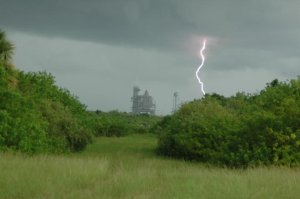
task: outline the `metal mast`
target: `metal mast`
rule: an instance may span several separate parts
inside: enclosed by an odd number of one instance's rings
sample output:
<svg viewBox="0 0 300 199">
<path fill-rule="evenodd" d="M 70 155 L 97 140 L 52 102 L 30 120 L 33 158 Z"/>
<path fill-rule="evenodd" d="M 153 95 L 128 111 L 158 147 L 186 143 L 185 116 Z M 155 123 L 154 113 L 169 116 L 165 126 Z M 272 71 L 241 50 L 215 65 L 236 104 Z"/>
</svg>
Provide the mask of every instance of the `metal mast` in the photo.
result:
<svg viewBox="0 0 300 199">
<path fill-rule="evenodd" d="M 178 92 L 174 92 L 173 97 L 173 110 L 172 111 L 173 113 L 176 112 L 176 111 L 178 107 Z"/>
</svg>

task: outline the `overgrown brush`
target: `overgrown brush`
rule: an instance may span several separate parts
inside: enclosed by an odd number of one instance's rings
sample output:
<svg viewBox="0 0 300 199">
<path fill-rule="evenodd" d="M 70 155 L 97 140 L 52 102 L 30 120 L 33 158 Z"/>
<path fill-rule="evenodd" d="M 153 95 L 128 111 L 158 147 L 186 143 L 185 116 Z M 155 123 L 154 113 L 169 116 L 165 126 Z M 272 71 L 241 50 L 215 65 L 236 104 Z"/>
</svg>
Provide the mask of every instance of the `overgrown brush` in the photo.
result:
<svg viewBox="0 0 300 199">
<path fill-rule="evenodd" d="M 177 112 L 160 125 L 160 134 L 158 152 L 164 155 L 210 163 L 223 166 L 236 167 L 244 167 L 262 165 L 286 165 L 290 166 L 299 165 L 300 160 L 300 78 L 286 82 L 281 82 L 275 80 L 268 84 L 266 88 L 256 95 L 247 95 L 243 93 L 237 93 L 235 96 L 227 98 L 217 94 L 207 95 L 203 99 L 184 104 Z"/>
</svg>

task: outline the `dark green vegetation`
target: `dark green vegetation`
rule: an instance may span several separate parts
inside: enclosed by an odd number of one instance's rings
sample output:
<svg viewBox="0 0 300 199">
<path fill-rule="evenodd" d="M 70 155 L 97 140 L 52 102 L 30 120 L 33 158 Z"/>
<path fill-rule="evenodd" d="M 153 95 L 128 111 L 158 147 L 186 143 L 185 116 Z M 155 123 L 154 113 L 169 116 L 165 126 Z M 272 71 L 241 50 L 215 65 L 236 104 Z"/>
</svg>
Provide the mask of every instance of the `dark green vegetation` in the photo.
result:
<svg viewBox="0 0 300 199">
<path fill-rule="evenodd" d="M 55 81 L 53 76 L 45 72 L 30 72 L 26 73 L 15 69 L 11 63 L 11 59 L 13 51 L 13 45 L 7 40 L 4 32 L 0 31 L 0 150 L 4 151 L 9 150 L 20 151 L 28 153 L 36 153 L 45 152 L 58 153 L 72 151 L 79 151 L 85 148 L 86 145 L 91 142 L 94 136 L 120 136 L 135 132 L 139 132 L 143 133 L 147 132 L 151 125 L 159 119 L 158 117 L 144 116 L 132 116 L 128 114 L 116 112 L 105 113 L 99 112 L 95 113 L 86 111 L 86 106 L 81 103 L 78 99 L 67 90 L 59 87 L 55 85 Z"/>
<path fill-rule="evenodd" d="M 185 199 L 189 198 L 202 199 L 239 199 L 243 198 L 264 199 L 268 198 L 277 199 L 294 199 L 299 197 L 300 172 L 299 168 L 263 167 L 241 170 L 207 167 L 200 164 L 164 158 L 155 155 L 157 140 L 153 135 L 143 134 L 139 135 L 131 135 L 124 137 L 99 137 L 81 153 L 56 155 L 35 155 L 29 157 L 23 154 L 0 153 L 0 199 L 13 199 L 17 198 L 26 199 L 55 199 L 59 198 L 70 199 L 96 199 L 100 198 L 109 199 Z"/>
<path fill-rule="evenodd" d="M 156 130 L 160 132 L 159 145 L 158 149 L 159 153 L 170 156 L 220 165 L 226 165 L 232 167 L 241 167 L 263 165 L 286 165 L 290 166 L 299 165 L 300 161 L 300 77 L 288 82 L 281 82 L 275 80 L 268 84 L 266 88 L 259 93 L 254 95 L 247 95 L 243 93 L 238 93 L 234 96 L 227 98 L 217 94 L 207 95 L 203 99 L 184 104 L 173 116 L 165 118 L 157 125 Z"/>
<path fill-rule="evenodd" d="M 124 136 L 129 134 L 140 133 L 138 134 L 145 133 L 149 133 L 151 129 L 151 127 L 161 120 L 161 117 L 157 116 L 153 116 L 145 114 L 146 115 L 132 115 L 125 112 L 120 112 L 116 111 L 106 112 L 96 111 L 95 114 L 94 121 L 96 132 L 96 136 L 109 136 L 107 137 L 116 136 Z"/>
<path fill-rule="evenodd" d="M 92 130 L 87 126 L 85 121 L 88 113 L 85 110 L 85 106 L 79 102 L 77 98 L 70 94 L 69 91 L 60 88 L 55 85 L 54 77 L 45 72 L 31 72 L 27 73 L 16 70 L 10 62 L 13 47 L 6 39 L 4 32 L 0 32 L 0 125 L 0 150 L 17 150 L 28 153 L 43 152 L 53 152 L 76 151 L 83 149 L 91 140 L 92 136 Z"/>
</svg>

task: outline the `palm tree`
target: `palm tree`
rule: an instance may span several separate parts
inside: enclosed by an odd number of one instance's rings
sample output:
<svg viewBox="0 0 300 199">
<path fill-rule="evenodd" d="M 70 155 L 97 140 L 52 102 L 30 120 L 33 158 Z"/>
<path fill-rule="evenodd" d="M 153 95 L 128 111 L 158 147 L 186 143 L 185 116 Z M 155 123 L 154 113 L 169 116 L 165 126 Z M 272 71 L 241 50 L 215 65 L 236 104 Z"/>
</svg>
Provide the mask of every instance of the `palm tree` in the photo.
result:
<svg viewBox="0 0 300 199">
<path fill-rule="evenodd" d="M 14 47 L 14 45 L 10 42 L 7 40 L 5 32 L 0 30 L 0 62 L 4 62 L 3 63 L 8 65 L 12 58 Z"/>
</svg>

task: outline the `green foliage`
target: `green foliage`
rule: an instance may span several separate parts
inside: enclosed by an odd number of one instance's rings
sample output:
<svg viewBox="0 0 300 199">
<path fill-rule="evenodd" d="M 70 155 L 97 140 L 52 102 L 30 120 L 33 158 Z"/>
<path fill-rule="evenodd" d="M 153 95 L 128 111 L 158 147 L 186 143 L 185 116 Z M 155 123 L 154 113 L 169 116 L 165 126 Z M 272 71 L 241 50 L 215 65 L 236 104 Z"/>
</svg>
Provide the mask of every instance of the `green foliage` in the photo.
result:
<svg viewBox="0 0 300 199">
<path fill-rule="evenodd" d="M 1 67 L 0 71 L 3 75 L 1 80 L 0 99 L 0 144 L 2 149 L 12 149 L 30 153 L 41 152 L 48 152 L 78 151 L 83 149 L 92 139 L 92 133 L 88 126 L 86 126 L 82 119 L 87 115 L 85 108 L 80 102 L 67 91 L 59 88 L 54 83 L 54 79 L 51 75 L 44 72 L 31 73 L 18 72 L 16 77 L 18 80 L 17 88 L 9 88 L 7 83 L 5 83 L 5 77 L 8 76 L 5 68 Z"/>
<path fill-rule="evenodd" d="M 127 113 L 117 112 L 119 111 L 104 112 L 96 111 L 96 128 L 95 126 L 96 132 L 96 136 L 124 136 L 129 134 L 138 133 L 143 134 L 141 133 L 146 133 L 150 132 L 150 128 L 160 120 L 160 117 L 156 116 L 144 115 L 132 115 Z"/>
<path fill-rule="evenodd" d="M 46 100 L 42 102 L 39 108 L 43 118 L 50 124 L 47 130 L 53 150 L 58 151 L 62 149 L 67 148 L 72 151 L 78 151 L 83 149 L 92 139 L 92 132 L 84 122 L 76 115 L 70 111 L 62 103 L 51 101 Z M 83 113 L 85 115 L 84 111 Z"/>
<path fill-rule="evenodd" d="M 150 132 L 155 134 L 159 134 L 158 135 L 163 133 L 166 128 L 167 130 L 167 128 L 170 123 L 172 117 L 170 115 L 166 115 L 168 116 L 165 116 L 158 121 L 154 124 L 151 127 L 149 131 Z"/>
<path fill-rule="evenodd" d="M 45 129 L 47 128 L 47 123 L 39 119 L 39 115 L 36 109 L 30 107 L 31 101 L 25 98 L 17 92 L 12 90 L 0 88 L 0 93 L 0 138 L 1 136 L 0 146 L 2 149 L 6 149 L 10 148 L 12 149 L 30 153 L 35 152 L 40 152 L 44 150 L 43 148 L 47 146 L 47 138 Z"/>
<path fill-rule="evenodd" d="M 9 63 L 10 59 L 11 60 L 13 52 L 14 47 L 12 43 L 7 40 L 5 32 L 0 30 L 0 62 L 5 63 Z"/>
<path fill-rule="evenodd" d="M 287 165 L 291 166 L 300 164 L 300 78 L 287 82 L 280 82 L 277 80 L 272 81 L 266 88 L 256 95 L 247 95 L 243 93 L 237 93 L 236 96 L 226 98 L 217 94 L 206 95 L 204 99 L 191 102 L 183 105 L 175 114 L 161 122 L 160 128 L 158 152 L 164 155 L 193 160 L 220 165 L 224 165 L 232 167 L 243 167 L 261 165 Z"/>
<path fill-rule="evenodd" d="M 51 74 L 44 72 L 24 72 L 15 70 L 10 63 L 13 50 L 13 45 L 7 40 L 4 32 L 0 31 L 0 150 L 15 150 L 28 153 L 51 152 L 58 153 L 68 151 L 78 151 L 83 149 L 92 139 L 94 133 L 93 128 L 87 121 L 92 117 L 86 112 L 86 108 L 75 96 L 71 95 L 69 91 L 56 86 L 54 78 Z"/>
</svg>

